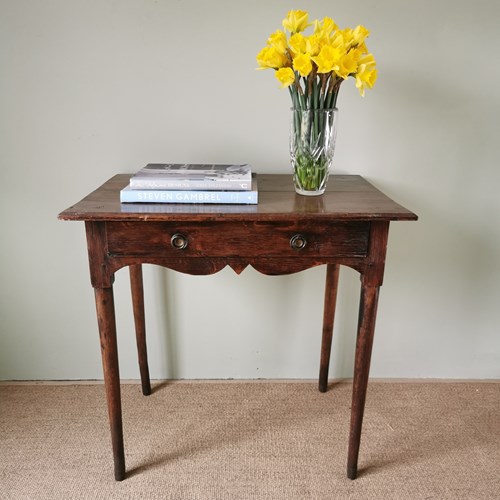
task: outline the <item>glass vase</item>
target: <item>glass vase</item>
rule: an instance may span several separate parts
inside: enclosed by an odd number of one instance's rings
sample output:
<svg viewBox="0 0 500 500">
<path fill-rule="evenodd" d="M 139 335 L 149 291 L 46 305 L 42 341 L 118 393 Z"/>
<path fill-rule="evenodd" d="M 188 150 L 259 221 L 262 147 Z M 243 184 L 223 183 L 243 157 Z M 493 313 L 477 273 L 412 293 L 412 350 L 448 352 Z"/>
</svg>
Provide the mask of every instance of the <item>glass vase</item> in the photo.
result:
<svg viewBox="0 0 500 500">
<path fill-rule="evenodd" d="M 306 109 L 292 108 L 290 139 L 290 154 L 293 171 L 293 178 L 296 192 L 301 195 L 312 196 L 320 195 L 324 193 L 334 155 L 337 119 L 338 112 L 337 108 L 327 109 Z"/>
</svg>

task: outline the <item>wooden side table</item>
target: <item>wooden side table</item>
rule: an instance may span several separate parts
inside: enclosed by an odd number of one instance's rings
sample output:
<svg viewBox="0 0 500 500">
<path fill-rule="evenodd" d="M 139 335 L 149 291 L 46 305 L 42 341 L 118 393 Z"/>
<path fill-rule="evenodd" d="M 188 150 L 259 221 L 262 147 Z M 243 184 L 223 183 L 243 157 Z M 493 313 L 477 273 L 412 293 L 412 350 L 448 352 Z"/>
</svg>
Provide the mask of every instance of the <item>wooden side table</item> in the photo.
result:
<svg viewBox="0 0 500 500">
<path fill-rule="evenodd" d="M 325 195 L 318 197 L 306 197 L 295 194 L 290 175 L 259 175 L 259 205 L 215 205 L 119 204 L 119 190 L 128 184 L 129 175 L 116 175 L 78 203 L 59 214 L 59 220 L 85 221 L 91 281 L 95 294 L 105 384 L 113 449 L 115 478 L 123 481 L 125 473 L 120 386 L 113 293 L 114 272 L 129 265 L 139 361 L 143 395 L 151 394 L 146 345 L 142 272 L 142 263 L 148 263 L 195 275 L 213 274 L 228 265 L 238 274 L 249 265 L 264 274 L 273 275 L 289 274 L 320 265 L 326 265 L 325 299 L 319 380 L 319 391 L 326 392 L 335 311 L 339 266 L 344 265 L 359 271 L 361 279 L 360 310 L 356 345 L 347 469 L 347 477 L 356 479 L 359 449 L 379 293 L 383 278 L 389 225 L 391 221 L 418 219 L 415 214 L 394 202 L 359 176 L 345 175 L 331 176 Z"/>
</svg>

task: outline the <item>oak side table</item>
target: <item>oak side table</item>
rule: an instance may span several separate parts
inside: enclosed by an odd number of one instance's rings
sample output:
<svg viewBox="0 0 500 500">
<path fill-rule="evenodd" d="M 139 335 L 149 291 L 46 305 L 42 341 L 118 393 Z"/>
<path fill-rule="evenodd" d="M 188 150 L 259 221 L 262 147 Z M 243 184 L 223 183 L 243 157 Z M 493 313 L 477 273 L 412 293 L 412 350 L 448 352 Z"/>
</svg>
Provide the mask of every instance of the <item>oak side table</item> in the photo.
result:
<svg viewBox="0 0 500 500">
<path fill-rule="evenodd" d="M 115 480 L 123 480 L 126 474 L 124 454 L 120 384 L 113 291 L 114 272 L 129 265 L 139 363 L 143 395 L 151 394 L 146 345 L 142 272 L 142 263 L 154 264 L 192 275 L 205 275 L 215 273 L 229 265 L 238 275 L 249 265 L 264 274 L 275 275 L 294 273 L 319 265 L 326 265 L 326 278 L 319 378 L 319 391 L 326 392 L 339 271 L 339 265 L 349 266 L 360 273 L 361 289 L 353 384 L 352 403 L 347 464 L 347 477 L 356 479 L 359 449 L 375 324 L 379 289 L 382 285 L 390 221 L 417 220 L 416 215 L 393 201 L 361 177 L 353 175 L 336 175 L 330 177 L 326 193 L 318 198 L 295 195 L 290 175 L 258 175 L 259 205 L 143 204 L 119 204 L 119 191 L 128 184 L 130 175 L 119 174 L 113 177 L 79 202 L 59 214 L 59 220 L 85 221 L 91 282 L 94 289 L 113 452 Z"/>
</svg>

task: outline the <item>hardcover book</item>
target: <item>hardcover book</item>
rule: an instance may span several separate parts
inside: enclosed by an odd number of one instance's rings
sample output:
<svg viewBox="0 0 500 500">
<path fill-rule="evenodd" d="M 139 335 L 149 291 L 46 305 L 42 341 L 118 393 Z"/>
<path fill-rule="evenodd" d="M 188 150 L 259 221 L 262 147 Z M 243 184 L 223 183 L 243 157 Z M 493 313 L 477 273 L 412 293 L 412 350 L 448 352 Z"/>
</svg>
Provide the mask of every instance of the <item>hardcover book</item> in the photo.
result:
<svg viewBox="0 0 500 500">
<path fill-rule="evenodd" d="M 130 178 L 130 186 L 134 189 L 157 189 L 180 190 L 228 190 L 243 191 L 252 189 L 251 167 L 247 164 L 233 164 L 229 165 L 215 164 L 162 164 L 154 163 L 147 165 Z"/>
<path fill-rule="evenodd" d="M 225 190 L 227 191 L 215 190 L 189 190 L 167 189 L 136 189 L 129 185 L 120 191 L 120 203 L 189 203 L 212 204 L 258 204 L 258 198 L 257 181 L 255 176 L 252 181 L 252 186 L 250 190 L 243 191 Z"/>
</svg>

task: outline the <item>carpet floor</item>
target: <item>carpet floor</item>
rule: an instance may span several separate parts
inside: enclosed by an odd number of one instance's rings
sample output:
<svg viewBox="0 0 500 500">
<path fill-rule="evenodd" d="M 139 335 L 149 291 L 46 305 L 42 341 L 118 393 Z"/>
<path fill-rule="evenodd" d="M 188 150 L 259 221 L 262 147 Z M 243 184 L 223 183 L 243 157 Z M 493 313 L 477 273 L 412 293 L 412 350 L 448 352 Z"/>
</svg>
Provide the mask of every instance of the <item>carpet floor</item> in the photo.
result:
<svg viewBox="0 0 500 500">
<path fill-rule="evenodd" d="M 103 385 L 0 384 L 0 498 L 4 500 L 139 499 L 235 500 L 354 499 L 359 500 L 454 499 L 500 499 L 500 383 L 472 383 L 370 382 L 361 445 L 358 480 L 350 481 L 345 476 L 351 387 L 349 382 L 332 384 L 326 394 L 320 394 L 313 382 L 158 382 L 151 397 L 142 396 L 138 384 L 122 384 L 122 393 L 127 479 L 115 483 Z"/>
</svg>

